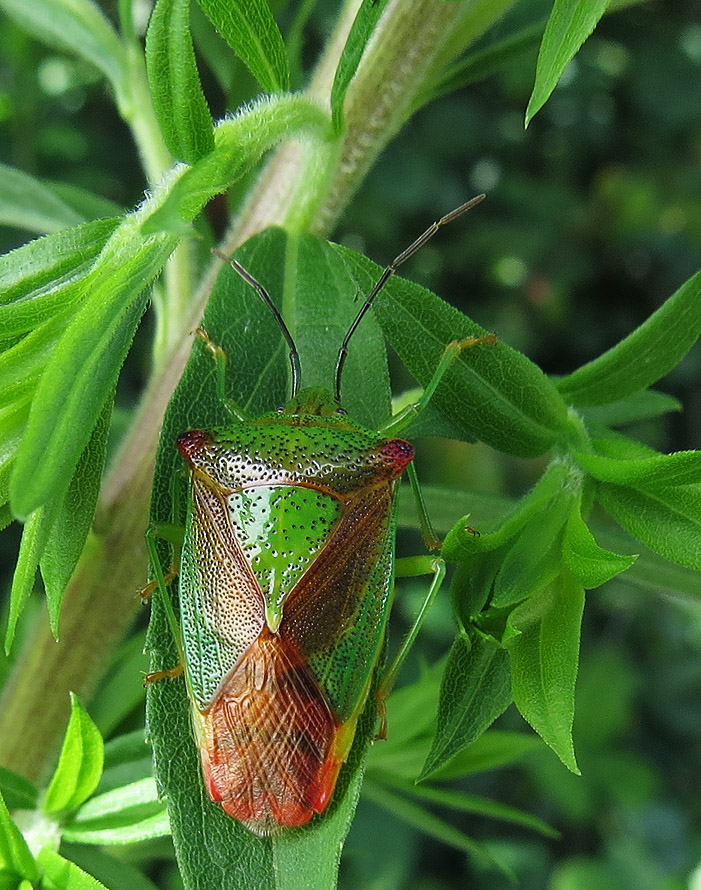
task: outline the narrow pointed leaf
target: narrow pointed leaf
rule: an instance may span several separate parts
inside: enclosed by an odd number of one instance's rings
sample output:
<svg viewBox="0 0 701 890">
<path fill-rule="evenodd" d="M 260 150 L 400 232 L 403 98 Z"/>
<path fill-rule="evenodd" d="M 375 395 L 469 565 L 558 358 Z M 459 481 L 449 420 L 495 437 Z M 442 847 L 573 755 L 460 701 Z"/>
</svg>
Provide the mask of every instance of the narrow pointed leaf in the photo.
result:
<svg viewBox="0 0 701 890">
<path fill-rule="evenodd" d="M 542 514 L 529 522 L 520 533 L 516 541 L 510 546 L 494 581 L 491 605 L 496 608 L 503 608 L 522 601 L 547 585 L 558 575 L 561 567 L 561 542 L 563 530 L 572 507 L 572 496 L 567 492 L 562 492 L 560 496 L 554 499 L 546 505 Z"/>
<path fill-rule="evenodd" d="M 27 2 L 20 0 L 0 0 L 0 7 L 24 29 L 50 46 L 73 53 L 95 65 L 111 82 L 119 97 L 123 97 L 125 90 L 125 72 L 128 63 L 125 49 L 118 36 L 97 5 L 89 0 L 34 0 Z"/>
<path fill-rule="evenodd" d="M 377 22 L 386 4 L 386 0 L 363 0 L 353 23 L 337 66 L 331 93 L 331 104 L 333 123 L 337 132 L 341 131 L 343 124 L 343 106 L 348 87 L 357 69 L 365 49 Z"/>
<path fill-rule="evenodd" d="M 11 226 L 42 234 L 52 232 L 84 222 L 85 218 L 36 178 L 19 170 L 0 164 L 0 224 Z"/>
<path fill-rule="evenodd" d="M 596 444 L 598 454 L 578 454 L 577 459 L 580 464 L 591 476 L 600 481 L 623 485 L 637 486 L 662 485 L 674 486 L 701 483 L 701 451 L 686 451 L 637 459 L 616 456 L 620 453 L 615 443 L 602 440 Z M 608 451 L 611 456 L 600 453 Z"/>
<path fill-rule="evenodd" d="M 641 420 L 651 419 L 670 412 L 680 412 L 683 407 L 679 400 L 665 393 L 653 390 L 641 390 L 617 401 L 602 405 L 581 408 L 580 412 L 587 425 L 600 424 L 615 428 Z"/>
<path fill-rule="evenodd" d="M 2 796 L 0 794 L 0 871 L 4 870 L 20 878 L 26 878 L 33 883 L 39 879 L 39 872 L 37 866 L 24 838 L 12 819 Z"/>
<path fill-rule="evenodd" d="M 387 783 L 418 801 L 443 806 L 461 812 L 475 814 L 489 818 L 500 820 L 527 827 L 549 837 L 558 837 L 559 833 L 540 819 L 526 812 L 490 799 L 448 788 L 440 788 L 424 784 L 418 785 L 390 779 Z"/>
<path fill-rule="evenodd" d="M 136 867 L 124 859 L 118 850 L 114 856 L 98 847 L 82 845 L 63 845 L 64 853 L 74 863 L 102 882 L 110 890 L 159 890 L 154 883 L 150 880 Z"/>
<path fill-rule="evenodd" d="M 38 799 L 38 791 L 34 784 L 23 776 L 19 775 L 4 767 L 0 767 L 0 792 L 9 810 L 22 809 L 34 809 Z"/>
<path fill-rule="evenodd" d="M 288 61 L 283 39 L 266 0 L 198 0 L 199 4 L 217 30 L 248 68 L 264 90 L 272 93 L 286 90 L 289 85 Z"/>
<path fill-rule="evenodd" d="M 601 483 L 597 488 L 597 498 L 605 509 L 632 535 L 656 553 L 685 567 L 701 571 L 701 485 L 675 487 L 651 486 L 645 490 L 605 483 Z"/>
<path fill-rule="evenodd" d="M 637 560 L 637 555 L 624 555 L 615 553 L 599 546 L 590 530 L 580 515 L 578 503 L 569 516 L 563 541 L 562 553 L 564 562 L 572 573 L 586 589 L 595 589 L 622 572 L 626 571 Z"/>
<path fill-rule="evenodd" d="M 572 727 L 574 712 L 574 690 L 578 667 L 580 631 L 584 600 L 584 588 L 565 570 L 556 581 L 515 609 L 511 615 L 511 624 L 520 633 L 511 640 L 508 649 L 510 658 L 514 701 L 523 716 L 572 772 L 579 773 L 574 753 L 572 738 Z"/>
<path fill-rule="evenodd" d="M 116 227 L 117 219 L 106 219 L 87 223 L 36 239 L 23 246 L 0 257 L 0 330 L 8 337 L 35 331 L 41 324 L 55 318 L 59 312 L 71 306 L 80 297 L 80 281 L 89 272 L 94 260 Z"/>
<path fill-rule="evenodd" d="M 489 525 L 481 529 L 478 536 L 469 531 L 466 520 L 461 520 L 446 536 L 441 553 L 442 557 L 449 561 L 459 561 L 469 558 L 475 554 L 491 551 L 501 547 L 517 535 L 526 524 L 543 510 L 549 502 L 555 499 L 564 486 L 568 475 L 568 470 L 564 463 L 558 460 L 551 463 L 536 484 L 523 498 L 508 510 L 504 510 L 492 523 L 496 528 Z"/>
<path fill-rule="evenodd" d="M 212 118 L 202 90 L 189 27 L 190 0 L 158 0 L 151 17 L 146 40 L 146 58 L 149 83 L 155 111 L 166 143 L 174 157 L 191 164 L 213 149 Z"/>
<path fill-rule="evenodd" d="M 43 890 L 106 890 L 103 884 L 83 870 L 79 866 L 47 848 L 45 848 L 39 853 L 38 860 L 43 872 L 42 885 Z"/>
<path fill-rule="evenodd" d="M 106 454 L 107 437 L 112 409 L 112 395 L 110 395 L 87 445 L 80 457 L 73 477 L 64 496 L 57 503 L 53 511 L 45 545 L 40 560 L 40 567 L 45 587 L 52 633 L 58 638 L 59 614 L 64 591 L 81 555 L 95 512 Z"/>
<path fill-rule="evenodd" d="M 526 112 L 526 126 L 545 103 L 557 84 L 565 68 L 591 33 L 608 6 L 610 0 L 556 0 L 545 30 L 538 58 L 535 84 Z"/>
<path fill-rule="evenodd" d="M 495 861 L 487 848 L 458 829 L 436 816 L 424 807 L 390 790 L 385 786 L 368 783 L 365 794 L 368 799 L 397 817 L 442 843 L 469 854 L 474 860 L 477 867 L 482 868 L 492 867 L 502 868 Z"/>
<path fill-rule="evenodd" d="M 533 733 L 507 731 L 491 729 L 485 732 L 432 774 L 432 779 L 440 781 L 465 777 L 516 763 L 535 750 L 542 750 L 543 741 Z"/>
<path fill-rule="evenodd" d="M 48 814 L 76 808 L 90 796 L 97 786 L 102 772 L 104 756 L 104 746 L 102 737 L 87 713 L 75 695 L 71 694 L 71 713 L 57 768 L 48 787 L 42 808 Z"/>
<path fill-rule="evenodd" d="M 116 380 L 147 301 L 147 287 L 162 267 L 175 245 L 173 237 L 155 236 L 143 241 L 135 218 L 129 218 L 115 232 L 85 280 L 86 295 L 79 310 L 56 345 L 34 397 L 24 437 L 18 451 L 10 488 L 13 509 L 17 518 L 25 518 L 38 507 L 66 488 Z"/>
<path fill-rule="evenodd" d="M 34 587 L 36 573 L 51 525 L 55 503 L 38 508 L 30 517 L 24 525 L 17 563 L 15 568 L 10 595 L 10 604 L 5 642 L 5 651 L 8 655 L 11 649 L 19 618 Z"/>
<path fill-rule="evenodd" d="M 623 340 L 602 355 L 558 381 L 557 386 L 563 397 L 572 404 L 584 406 L 600 405 L 624 398 L 650 386 L 663 377 L 678 364 L 697 340 L 701 331 L 701 272 L 698 272 L 684 284 L 650 317 Z"/>
<path fill-rule="evenodd" d="M 424 779 L 433 774 L 484 732 L 511 702 L 511 694 L 508 655 L 500 646 L 476 634 L 470 640 L 461 635 L 457 637 L 451 649 L 442 684 L 438 708 L 438 726 L 435 738 L 420 777 Z"/>
<path fill-rule="evenodd" d="M 301 136 L 325 140 L 331 131 L 329 114 L 316 103 L 301 95 L 285 95 L 260 100 L 237 115 L 220 123 L 214 131 L 214 150 L 187 170 L 174 185 L 163 205 L 146 220 L 143 229 L 144 233 L 169 232 L 180 234 L 189 230 L 189 224 L 213 196 L 225 191 L 261 158 L 264 153 L 285 139 Z"/>
<path fill-rule="evenodd" d="M 473 83 L 480 82 L 529 57 L 538 45 L 543 33 L 545 20 L 534 25 L 530 25 L 514 33 L 500 39 L 483 49 L 468 54 L 446 68 L 441 70 L 435 80 L 421 89 L 414 104 L 414 110 L 445 94 L 452 93 Z"/>
</svg>

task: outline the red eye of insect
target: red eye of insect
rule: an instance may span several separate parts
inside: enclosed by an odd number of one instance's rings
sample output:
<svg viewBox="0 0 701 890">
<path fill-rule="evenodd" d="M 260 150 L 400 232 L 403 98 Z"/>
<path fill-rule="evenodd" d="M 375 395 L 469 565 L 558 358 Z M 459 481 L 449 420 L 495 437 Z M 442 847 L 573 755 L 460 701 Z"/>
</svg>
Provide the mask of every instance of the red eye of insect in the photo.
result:
<svg viewBox="0 0 701 890">
<path fill-rule="evenodd" d="M 181 434 L 177 438 L 177 446 L 179 451 L 188 462 L 191 462 L 193 457 L 209 445 L 212 441 L 210 434 L 202 430 L 191 430 Z"/>
<path fill-rule="evenodd" d="M 415 450 L 412 444 L 404 440 L 398 439 L 391 439 L 381 445 L 380 450 L 380 454 L 389 462 L 393 464 L 399 474 L 415 457 Z"/>
</svg>

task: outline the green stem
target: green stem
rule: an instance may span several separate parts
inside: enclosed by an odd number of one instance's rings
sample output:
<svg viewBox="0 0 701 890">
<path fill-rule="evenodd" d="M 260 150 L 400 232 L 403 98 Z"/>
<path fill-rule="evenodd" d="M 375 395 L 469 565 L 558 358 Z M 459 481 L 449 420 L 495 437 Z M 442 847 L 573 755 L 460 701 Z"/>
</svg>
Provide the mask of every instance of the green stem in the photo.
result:
<svg viewBox="0 0 701 890">
<path fill-rule="evenodd" d="M 120 114 L 129 126 L 139 154 L 148 184 L 152 190 L 157 188 L 173 164 L 173 159 L 164 141 L 152 104 L 142 49 L 137 41 L 132 28 L 127 35 L 125 27 L 125 38 L 127 58 L 125 98 L 119 102 Z M 162 296 L 153 303 L 156 316 L 156 333 L 154 338 L 153 355 L 154 365 L 158 366 L 165 360 L 178 341 L 183 322 L 189 314 L 192 297 L 192 265 L 189 244 L 181 243 L 170 258 L 164 270 Z M 121 10 L 124 19 L 130 15 L 130 6 Z"/>
<path fill-rule="evenodd" d="M 126 71 L 127 75 L 125 87 L 126 96 L 119 101 L 119 112 L 131 130 L 149 186 L 154 187 L 173 163 L 173 159 L 164 141 L 154 112 L 147 80 L 145 64 L 142 50 L 138 44 L 129 43 L 126 47 L 127 61 Z"/>
</svg>

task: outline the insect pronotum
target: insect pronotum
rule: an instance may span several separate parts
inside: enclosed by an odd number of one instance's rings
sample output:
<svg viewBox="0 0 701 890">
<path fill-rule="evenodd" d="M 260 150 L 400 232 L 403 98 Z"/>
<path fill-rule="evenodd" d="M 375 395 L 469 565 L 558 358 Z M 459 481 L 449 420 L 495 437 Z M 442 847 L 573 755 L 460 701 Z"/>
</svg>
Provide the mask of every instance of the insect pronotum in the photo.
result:
<svg viewBox="0 0 701 890">
<path fill-rule="evenodd" d="M 396 435 L 426 406 L 451 361 L 466 347 L 495 342 L 492 335 L 449 344 L 421 398 L 373 432 L 352 421 L 341 408 L 341 381 L 349 344 L 370 305 L 393 273 L 443 226 L 483 200 L 480 195 L 438 220 L 387 266 L 363 304 L 340 346 L 332 392 L 318 389 L 299 390 L 300 364 L 295 342 L 266 291 L 236 259 L 228 261 L 271 310 L 288 344 L 292 384 L 291 398 L 283 408 L 253 419 L 227 401 L 231 424 L 214 430 L 193 429 L 178 435 L 177 446 L 189 468 L 190 486 L 179 570 L 180 616 L 177 620 L 165 594 L 166 610 L 181 652 L 204 783 L 211 800 L 258 835 L 269 835 L 302 825 L 326 809 L 351 746 L 382 650 L 395 578 L 395 485 L 407 467 L 415 489 L 414 447 Z M 433 581 L 418 619 L 380 687 L 386 694 L 445 572 L 442 561 L 429 556 L 413 561 L 407 574 L 433 574 Z M 201 328 L 198 334 L 220 365 L 218 391 L 223 400 L 224 355 Z M 151 535 L 148 540 L 158 587 L 166 587 Z M 177 670 L 156 672 L 150 679 L 173 676 Z"/>
</svg>

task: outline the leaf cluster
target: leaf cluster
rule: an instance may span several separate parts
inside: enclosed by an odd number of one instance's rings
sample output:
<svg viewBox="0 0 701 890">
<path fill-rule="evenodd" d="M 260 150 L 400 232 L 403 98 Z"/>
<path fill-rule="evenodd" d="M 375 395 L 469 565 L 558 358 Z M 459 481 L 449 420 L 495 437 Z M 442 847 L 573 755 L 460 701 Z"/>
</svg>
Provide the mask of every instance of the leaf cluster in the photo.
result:
<svg viewBox="0 0 701 890">
<path fill-rule="evenodd" d="M 109 772 L 102 773 L 104 765 L 113 770 L 119 765 L 122 778 L 128 777 L 131 763 L 138 763 L 144 744 L 143 733 L 137 733 L 137 738 L 124 737 L 105 747 L 101 734 L 77 698 L 71 694 L 71 712 L 57 766 L 44 794 L 40 795 L 33 783 L 7 769 L 0 770 L 0 886 L 13 890 L 99 890 L 105 886 L 60 852 L 60 843 L 67 842 L 105 846 L 124 845 L 169 834 L 169 822 L 164 803 L 157 798 L 155 783 L 151 777 L 134 781 L 117 788 L 108 788 Z M 126 887 L 131 876 L 129 867 L 125 867 L 122 876 Z M 113 872 L 120 873 L 118 860 L 113 859 Z M 144 889 L 151 883 L 142 878 Z"/>
</svg>

